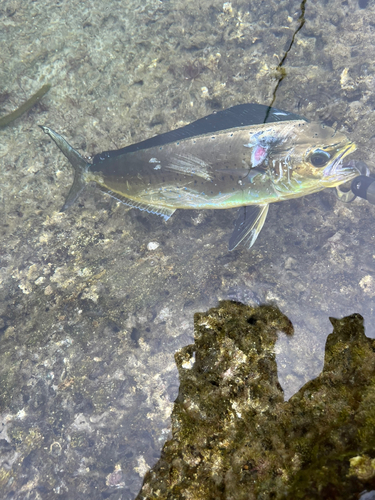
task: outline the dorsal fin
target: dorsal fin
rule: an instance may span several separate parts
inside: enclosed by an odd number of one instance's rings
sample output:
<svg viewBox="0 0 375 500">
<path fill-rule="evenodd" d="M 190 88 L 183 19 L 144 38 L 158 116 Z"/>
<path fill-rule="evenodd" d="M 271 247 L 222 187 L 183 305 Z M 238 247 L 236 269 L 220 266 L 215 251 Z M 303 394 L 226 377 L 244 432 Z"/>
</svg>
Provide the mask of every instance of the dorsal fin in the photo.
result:
<svg viewBox="0 0 375 500">
<path fill-rule="evenodd" d="M 103 152 L 96 155 L 93 160 L 94 165 L 106 159 L 118 156 L 124 154 L 167 144 L 176 141 L 204 134 L 217 132 L 221 130 L 245 126 L 248 126 L 272 122 L 296 120 L 307 120 L 298 115 L 267 106 L 253 103 L 247 103 L 234 106 L 199 119 L 185 126 L 169 132 L 161 134 L 151 138 L 118 150 L 108 151 Z"/>
</svg>

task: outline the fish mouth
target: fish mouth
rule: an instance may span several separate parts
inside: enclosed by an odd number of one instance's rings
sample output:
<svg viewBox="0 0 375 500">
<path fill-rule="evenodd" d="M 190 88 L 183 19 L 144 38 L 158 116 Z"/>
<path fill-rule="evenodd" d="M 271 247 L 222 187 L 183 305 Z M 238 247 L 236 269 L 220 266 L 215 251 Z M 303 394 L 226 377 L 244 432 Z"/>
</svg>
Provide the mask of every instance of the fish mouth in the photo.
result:
<svg viewBox="0 0 375 500">
<path fill-rule="evenodd" d="M 323 177 L 324 182 L 334 182 L 333 186 L 339 184 L 348 180 L 358 175 L 358 170 L 353 166 L 346 165 L 348 166 L 343 167 L 343 159 L 357 149 L 356 145 L 354 143 L 350 142 L 339 154 L 329 166 L 324 170 Z"/>
</svg>

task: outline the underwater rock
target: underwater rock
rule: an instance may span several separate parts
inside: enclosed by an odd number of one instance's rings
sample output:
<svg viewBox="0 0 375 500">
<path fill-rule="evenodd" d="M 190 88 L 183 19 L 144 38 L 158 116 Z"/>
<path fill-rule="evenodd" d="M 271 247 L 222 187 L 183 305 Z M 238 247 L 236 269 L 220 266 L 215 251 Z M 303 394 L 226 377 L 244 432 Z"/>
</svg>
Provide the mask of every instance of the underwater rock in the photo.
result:
<svg viewBox="0 0 375 500">
<path fill-rule="evenodd" d="M 375 489 L 375 430 L 374 426 L 375 380 L 375 340 L 365 337 L 362 316 L 355 314 L 340 320 L 330 319 L 335 331 L 327 337 L 324 368 L 320 376 L 306 384 L 286 403 L 278 380 L 274 349 L 278 331 L 293 333 L 292 324 L 279 310 L 271 306 L 251 307 L 227 301 L 205 313 L 195 314 L 195 343 L 180 350 L 175 356 L 181 383 L 172 416 L 173 436 L 164 446 L 160 460 L 147 474 L 137 499 L 231 499 L 239 500 L 279 498 L 356 499 L 365 490 Z"/>
</svg>

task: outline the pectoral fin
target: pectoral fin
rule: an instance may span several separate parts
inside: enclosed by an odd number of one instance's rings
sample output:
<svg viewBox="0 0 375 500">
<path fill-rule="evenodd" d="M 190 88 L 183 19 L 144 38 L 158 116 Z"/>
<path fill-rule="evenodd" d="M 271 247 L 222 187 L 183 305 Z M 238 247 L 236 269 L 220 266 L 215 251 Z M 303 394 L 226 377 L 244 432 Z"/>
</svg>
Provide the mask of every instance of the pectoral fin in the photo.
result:
<svg viewBox="0 0 375 500">
<path fill-rule="evenodd" d="M 245 243 L 251 248 L 258 236 L 264 224 L 268 211 L 269 205 L 265 204 L 263 205 L 254 205 L 241 207 L 238 212 L 237 218 L 235 223 L 235 227 L 229 242 L 229 250 L 232 250 L 238 246 L 238 244 L 245 240 Z"/>
</svg>

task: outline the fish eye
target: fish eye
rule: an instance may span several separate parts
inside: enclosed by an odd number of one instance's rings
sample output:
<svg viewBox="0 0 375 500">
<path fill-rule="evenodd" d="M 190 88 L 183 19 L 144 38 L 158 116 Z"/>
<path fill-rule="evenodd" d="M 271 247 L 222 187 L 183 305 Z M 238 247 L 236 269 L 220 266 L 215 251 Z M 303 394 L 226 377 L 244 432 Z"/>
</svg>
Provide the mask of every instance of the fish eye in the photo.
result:
<svg viewBox="0 0 375 500">
<path fill-rule="evenodd" d="M 328 152 L 321 150 L 317 150 L 311 155 L 310 160 L 311 164 L 315 167 L 319 168 L 325 166 L 328 162 L 330 160 L 331 156 Z"/>
</svg>

